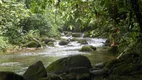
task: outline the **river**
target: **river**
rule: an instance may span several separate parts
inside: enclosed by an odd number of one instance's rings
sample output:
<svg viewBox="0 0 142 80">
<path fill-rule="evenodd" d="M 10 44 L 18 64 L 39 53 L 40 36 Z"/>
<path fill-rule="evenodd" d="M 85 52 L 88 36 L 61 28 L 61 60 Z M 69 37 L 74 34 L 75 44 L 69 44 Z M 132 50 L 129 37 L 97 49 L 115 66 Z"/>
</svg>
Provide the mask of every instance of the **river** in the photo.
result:
<svg viewBox="0 0 142 80">
<path fill-rule="evenodd" d="M 97 63 L 111 60 L 115 58 L 113 55 L 109 55 L 107 52 L 105 47 L 103 47 L 103 43 L 107 40 L 100 38 L 87 38 L 79 37 L 79 39 L 86 39 L 88 43 L 88 45 L 92 45 L 97 47 L 97 49 L 94 53 L 84 52 L 80 52 L 79 50 L 83 45 L 79 43 L 76 42 L 78 41 L 73 41 L 68 44 L 69 45 L 62 46 L 58 45 L 59 40 L 58 40 L 54 43 L 55 45 L 55 47 L 51 47 L 47 46 L 48 47 L 39 50 L 31 51 L 24 51 L 16 53 L 5 54 L 1 54 L 0 57 L 0 71 L 11 71 L 15 72 L 19 74 L 23 74 L 28 67 L 37 61 L 39 61 L 39 60 L 43 62 L 44 66 L 46 67 L 51 63 L 56 60 L 61 58 L 64 57 L 72 55 L 76 55 L 79 54 L 87 56 L 90 60 L 93 66 Z M 74 37 L 70 37 L 62 36 L 61 38 L 67 39 L 72 38 Z"/>
</svg>

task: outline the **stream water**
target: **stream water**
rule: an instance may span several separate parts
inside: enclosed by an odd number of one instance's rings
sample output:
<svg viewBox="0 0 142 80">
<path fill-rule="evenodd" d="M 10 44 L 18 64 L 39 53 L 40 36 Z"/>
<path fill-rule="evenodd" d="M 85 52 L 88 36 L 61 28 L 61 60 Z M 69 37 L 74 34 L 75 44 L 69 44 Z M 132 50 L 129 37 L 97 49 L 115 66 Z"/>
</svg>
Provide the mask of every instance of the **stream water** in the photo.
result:
<svg viewBox="0 0 142 80">
<path fill-rule="evenodd" d="M 56 60 L 61 58 L 64 57 L 72 55 L 76 55 L 79 54 L 87 56 L 90 60 L 93 66 L 97 63 L 105 61 L 108 61 L 114 58 L 114 56 L 108 54 L 106 50 L 103 46 L 103 42 L 105 42 L 105 39 L 97 38 L 87 38 L 79 37 L 79 39 L 86 39 L 88 43 L 88 45 L 92 45 L 97 47 L 97 51 L 93 52 L 95 53 L 83 52 L 79 52 L 79 50 L 83 45 L 79 43 L 77 43 L 77 41 L 70 42 L 68 45 L 62 46 L 58 45 L 59 40 L 58 39 L 55 43 L 55 47 L 51 47 L 47 46 L 46 48 L 34 51 L 26 51 L 15 53 L 5 54 L 1 54 L 0 57 L 0 71 L 11 71 L 15 72 L 19 74 L 23 74 L 28 67 L 37 61 L 42 61 L 46 68 L 50 63 L 51 63 Z M 69 39 L 73 38 L 74 37 L 69 37 L 63 36 L 60 38 Z"/>
</svg>

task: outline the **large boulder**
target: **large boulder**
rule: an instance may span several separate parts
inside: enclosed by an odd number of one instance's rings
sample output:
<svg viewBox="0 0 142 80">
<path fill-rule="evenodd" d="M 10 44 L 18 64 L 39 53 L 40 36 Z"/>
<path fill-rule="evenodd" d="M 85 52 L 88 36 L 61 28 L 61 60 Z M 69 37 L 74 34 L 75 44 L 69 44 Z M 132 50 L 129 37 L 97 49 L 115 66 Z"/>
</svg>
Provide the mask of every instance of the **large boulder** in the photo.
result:
<svg viewBox="0 0 142 80">
<path fill-rule="evenodd" d="M 80 50 L 80 51 L 87 52 L 91 52 L 96 51 L 96 47 L 92 46 L 83 46 Z"/>
<path fill-rule="evenodd" d="M 24 74 L 25 75 L 23 75 L 26 80 L 37 80 L 41 78 L 47 77 L 47 73 L 45 68 L 42 62 L 40 61 L 37 62 L 30 66 Z"/>
<path fill-rule="evenodd" d="M 25 80 L 23 77 L 19 75 L 14 73 L 15 72 L 0 72 L 0 80 Z"/>
<path fill-rule="evenodd" d="M 87 40 L 83 39 L 79 39 L 81 40 L 78 40 L 78 43 L 84 44 L 88 44 Z"/>
<path fill-rule="evenodd" d="M 69 73 L 76 74 L 80 74 L 89 73 L 90 75 L 90 72 L 88 68 L 84 67 L 72 67 L 74 68 L 70 68 Z"/>
<path fill-rule="evenodd" d="M 59 45 L 66 45 L 70 42 L 69 41 L 65 40 L 61 40 L 59 43 Z"/>
<path fill-rule="evenodd" d="M 52 63 L 46 68 L 47 72 L 52 73 L 56 73 L 69 72 L 70 68 L 77 67 L 85 67 L 89 69 L 92 68 L 90 60 L 86 57 L 81 55 L 73 55 L 75 56 L 71 56 L 63 58 L 62 58 Z"/>
<path fill-rule="evenodd" d="M 46 44 L 48 44 L 50 42 L 55 42 L 55 39 L 51 38 L 43 38 L 42 41 Z"/>
</svg>

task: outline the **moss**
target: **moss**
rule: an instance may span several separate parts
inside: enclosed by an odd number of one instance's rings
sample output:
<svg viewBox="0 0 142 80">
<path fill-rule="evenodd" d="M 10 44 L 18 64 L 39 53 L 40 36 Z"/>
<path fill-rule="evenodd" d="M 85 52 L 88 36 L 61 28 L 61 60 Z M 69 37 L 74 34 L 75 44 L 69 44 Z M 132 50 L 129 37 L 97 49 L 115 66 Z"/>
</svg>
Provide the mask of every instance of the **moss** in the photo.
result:
<svg viewBox="0 0 142 80">
<path fill-rule="evenodd" d="M 94 50 L 89 46 L 83 46 L 80 50 L 80 51 L 87 52 L 93 52 Z"/>
<path fill-rule="evenodd" d="M 37 79 L 40 80 L 48 80 L 48 78 L 40 78 L 42 79 Z"/>
<path fill-rule="evenodd" d="M 59 45 L 66 45 L 70 42 L 69 41 L 65 40 L 61 40 L 59 43 Z"/>
<path fill-rule="evenodd" d="M 103 67 L 109 69 L 110 69 L 115 67 L 116 65 L 117 64 L 121 61 L 117 59 L 113 59 L 115 60 L 112 60 L 106 63 L 107 64 Z"/>
<path fill-rule="evenodd" d="M 50 38 L 44 37 L 46 38 L 42 38 L 42 41 L 46 44 L 48 44 L 50 42 L 54 42 L 56 41 L 52 38 Z"/>
<path fill-rule="evenodd" d="M 78 43 L 84 44 L 88 44 L 87 40 L 83 39 L 79 40 L 78 39 Z"/>
<path fill-rule="evenodd" d="M 89 73 L 85 73 L 79 76 L 77 76 L 77 80 L 90 80 L 91 78 L 90 79 L 90 74 Z"/>
<path fill-rule="evenodd" d="M 90 37 L 90 33 L 89 32 L 85 32 L 84 35 L 84 37 Z"/>
<path fill-rule="evenodd" d="M 61 77 L 55 74 L 54 74 L 50 76 L 49 75 L 48 80 L 63 80 L 60 78 Z"/>
<path fill-rule="evenodd" d="M 54 43 L 55 42 L 48 42 L 48 46 L 55 46 Z"/>
<path fill-rule="evenodd" d="M 60 73 L 69 71 L 70 68 L 75 67 L 86 67 L 90 69 L 91 68 L 92 68 L 91 64 L 88 58 L 84 56 L 80 55 L 74 55 L 76 56 L 71 56 L 63 58 L 60 59 L 52 63 L 46 68 L 47 72 L 52 73 Z"/>
<path fill-rule="evenodd" d="M 72 37 L 81 37 L 81 34 L 79 33 L 72 33 Z"/>
</svg>

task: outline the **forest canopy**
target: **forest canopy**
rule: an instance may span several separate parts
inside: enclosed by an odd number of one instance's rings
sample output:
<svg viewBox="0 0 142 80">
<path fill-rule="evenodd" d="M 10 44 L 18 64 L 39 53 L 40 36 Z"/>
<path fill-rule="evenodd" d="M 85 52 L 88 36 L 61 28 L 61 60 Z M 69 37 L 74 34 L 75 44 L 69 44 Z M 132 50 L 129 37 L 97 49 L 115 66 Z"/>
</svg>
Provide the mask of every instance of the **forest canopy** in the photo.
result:
<svg viewBox="0 0 142 80">
<path fill-rule="evenodd" d="M 0 0 L 0 49 L 3 53 L 7 48 L 15 46 L 22 46 L 32 40 L 40 43 L 42 37 L 59 37 L 61 32 L 66 31 L 79 32 L 86 33 L 91 37 L 99 37 L 106 38 L 110 40 L 110 44 L 118 46 L 119 50 L 119 53 L 130 50 L 136 52 L 140 53 L 141 52 L 142 30 L 142 12 L 141 14 L 142 6 L 142 0 Z"/>
</svg>

